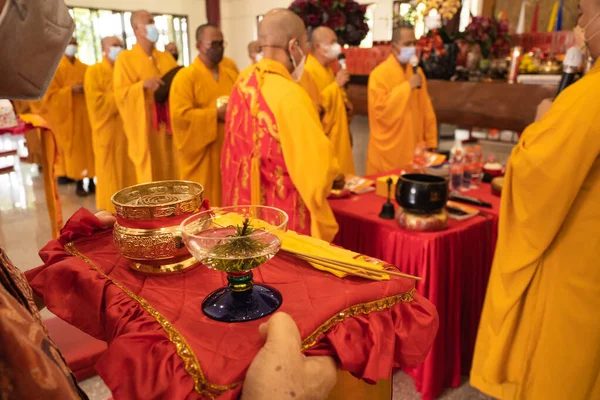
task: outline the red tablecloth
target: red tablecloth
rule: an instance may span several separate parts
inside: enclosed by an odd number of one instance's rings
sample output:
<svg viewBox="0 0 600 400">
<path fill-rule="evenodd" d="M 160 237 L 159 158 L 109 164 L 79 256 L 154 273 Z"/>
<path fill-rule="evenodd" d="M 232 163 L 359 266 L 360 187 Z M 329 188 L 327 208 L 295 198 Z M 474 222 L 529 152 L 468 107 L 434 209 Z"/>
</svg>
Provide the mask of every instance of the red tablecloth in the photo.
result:
<svg viewBox="0 0 600 400">
<path fill-rule="evenodd" d="M 128 267 L 129 262 L 117 253 L 112 243 L 112 232 L 102 228 L 100 222 L 86 210 L 80 210 L 69 221 L 58 240 L 50 242 L 40 253 L 45 265 L 29 273 L 28 277 L 35 292 L 43 297 L 48 308 L 58 316 L 93 336 L 108 342 L 108 348 L 96 365 L 96 369 L 117 399 L 192 399 L 223 395 L 219 398 L 233 399 L 239 394 L 246 369 L 262 344 L 257 327 L 263 320 L 239 324 L 218 323 L 204 316 L 200 308 L 204 297 L 226 283 L 225 275 L 201 266 L 178 275 L 149 277 L 132 272 Z M 282 311 L 289 313 L 299 325 L 305 354 L 334 355 L 342 369 L 370 382 L 389 377 L 393 369 L 421 363 L 429 351 L 438 327 L 437 313 L 431 303 L 414 291 L 413 281 L 402 279 L 374 282 L 351 278 L 339 279 L 288 256 L 279 255 L 255 271 L 255 279 L 277 288 L 283 295 Z"/>
<path fill-rule="evenodd" d="M 397 266 L 404 272 L 420 276 L 424 279 L 417 285 L 417 289 L 437 307 L 440 320 L 440 330 L 431 351 L 423 365 L 406 371 L 413 377 L 417 389 L 425 400 L 430 400 L 438 396 L 444 388 L 460 385 L 461 374 L 468 374 L 470 367 L 476 335 L 495 247 L 500 198 L 492 195 L 490 185 L 485 184 L 480 188 L 464 194 L 479 198 L 492 204 L 492 209 L 479 208 L 487 215 L 464 221 L 449 220 L 449 229 L 440 232 L 426 233 L 411 232 L 400 228 L 394 220 L 384 220 L 378 217 L 385 199 L 371 193 L 356 195 L 346 199 L 329 200 L 340 227 L 335 243 L 348 249 L 381 259 Z"/>
</svg>

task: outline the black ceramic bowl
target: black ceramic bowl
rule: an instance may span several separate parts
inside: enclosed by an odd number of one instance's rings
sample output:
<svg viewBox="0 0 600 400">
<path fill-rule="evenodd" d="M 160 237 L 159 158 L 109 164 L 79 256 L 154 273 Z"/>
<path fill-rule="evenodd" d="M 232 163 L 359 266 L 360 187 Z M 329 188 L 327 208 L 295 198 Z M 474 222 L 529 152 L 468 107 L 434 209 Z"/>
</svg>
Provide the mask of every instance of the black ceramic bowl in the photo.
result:
<svg viewBox="0 0 600 400">
<path fill-rule="evenodd" d="M 400 177 L 396 189 L 396 200 L 401 207 L 410 213 L 421 214 L 431 214 L 441 211 L 444 207 L 448 198 L 448 184 L 447 179 L 433 175 L 421 174 L 407 174 Z"/>
</svg>

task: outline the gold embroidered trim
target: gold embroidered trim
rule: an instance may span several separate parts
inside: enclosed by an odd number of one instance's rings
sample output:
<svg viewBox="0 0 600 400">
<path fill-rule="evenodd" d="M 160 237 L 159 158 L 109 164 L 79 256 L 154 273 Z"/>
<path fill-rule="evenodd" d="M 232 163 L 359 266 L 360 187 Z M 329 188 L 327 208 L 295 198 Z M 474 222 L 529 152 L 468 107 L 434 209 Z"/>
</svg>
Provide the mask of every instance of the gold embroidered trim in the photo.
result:
<svg viewBox="0 0 600 400">
<path fill-rule="evenodd" d="M 385 310 L 390 308 L 400 302 L 407 303 L 413 301 L 416 290 L 417 289 L 413 288 L 410 291 L 401 293 L 390 297 L 366 303 L 358 304 L 345 309 L 339 312 L 328 320 L 318 328 L 310 335 L 302 341 L 302 351 L 306 350 L 314 346 L 324 334 L 337 324 L 342 322 L 349 318 L 360 315 L 364 315 Z"/>
<path fill-rule="evenodd" d="M 143 298 L 136 295 L 107 275 L 99 268 L 86 256 L 78 251 L 71 241 L 65 247 L 66 251 L 84 261 L 106 279 L 124 292 L 135 301 L 158 322 L 167 333 L 171 342 L 175 345 L 178 356 L 182 359 L 186 371 L 194 379 L 194 388 L 197 393 L 213 399 L 234 388 L 243 382 L 239 382 L 226 386 L 221 386 L 213 384 L 207 381 L 203 373 L 199 362 L 191 347 L 183 336 L 161 313 L 156 310 Z"/>
<path fill-rule="evenodd" d="M 198 360 L 191 347 L 180 332 L 159 312 L 152 307 L 146 300 L 136 295 L 104 273 L 94 262 L 75 248 L 74 243 L 70 242 L 64 247 L 70 254 L 83 260 L 97 272 L 120 289 L 135 301 L 157 321 L 168 334 L 171 342 L 175 345 L 177 353 L 184 363 L 185 369 L 195 382 L 194 388 L 197 393 L 213 399 L 243 383 L 242 381 L 226 386 L 221 386 L 210 383 L 205 378 Z M 337 324 L 345 321 L 346 319 L 360 315 L 365 315 L 386 310 L 401 302 L 408 303 L 413 301 L 416 288 L 393 296 L 366 303 L 362 303 L 351 306 L 339 312 L 329 319 L 302 341 L 301 351 L 304 351 L 314 346 L 322 336 Z"/>
</svg>

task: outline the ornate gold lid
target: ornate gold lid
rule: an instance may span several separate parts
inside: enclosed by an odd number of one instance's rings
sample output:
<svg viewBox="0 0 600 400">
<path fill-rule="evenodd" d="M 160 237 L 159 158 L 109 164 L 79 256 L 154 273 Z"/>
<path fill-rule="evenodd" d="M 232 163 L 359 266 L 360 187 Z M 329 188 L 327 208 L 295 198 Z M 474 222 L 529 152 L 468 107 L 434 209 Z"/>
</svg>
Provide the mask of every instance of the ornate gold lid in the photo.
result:
<svg viewBox="0 0 600 400">
<path fill-rule="evenodd" d="M 204 189 L 202 185 L 191 181 L 169 180 L 140 184 L 123 189 L 112 196 L 111 200 L 115 207 L 117 216 L 129 220 L 151 220 L 164 219 L 198 212 L 202 205 Z"/>
</svg>

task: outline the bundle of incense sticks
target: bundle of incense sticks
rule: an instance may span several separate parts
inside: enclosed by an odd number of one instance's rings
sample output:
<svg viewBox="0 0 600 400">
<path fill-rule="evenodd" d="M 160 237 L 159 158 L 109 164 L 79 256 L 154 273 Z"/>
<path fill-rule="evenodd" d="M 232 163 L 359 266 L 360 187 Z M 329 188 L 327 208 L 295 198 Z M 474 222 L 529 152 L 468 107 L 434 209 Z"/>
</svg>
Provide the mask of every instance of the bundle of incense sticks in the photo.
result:
<svg viewBox="0 0 600 400">
<path fill-rule="evenodd" d="M 389 275 L 420 281 L 422 278 L 402 273 L 365 265 L 359 262 L 341 261 L 313 255 L 296 251 L 283 247 L 281 250 L 303 260 L 310 262 L 308 263 L 319 265 L 326 268 L 350 275 L 376 281 L 387 280 Z"/>
</svg>

